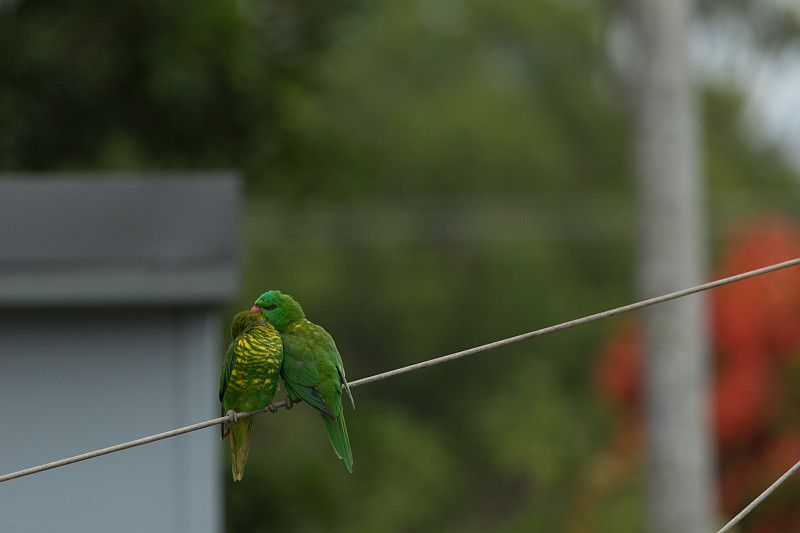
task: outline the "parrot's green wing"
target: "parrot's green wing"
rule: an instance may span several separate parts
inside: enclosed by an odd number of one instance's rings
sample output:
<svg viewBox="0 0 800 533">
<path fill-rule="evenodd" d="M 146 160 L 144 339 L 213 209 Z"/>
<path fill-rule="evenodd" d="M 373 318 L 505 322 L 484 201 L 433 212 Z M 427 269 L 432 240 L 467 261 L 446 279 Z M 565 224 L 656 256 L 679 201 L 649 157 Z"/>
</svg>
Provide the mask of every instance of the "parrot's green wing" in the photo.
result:
<svg viewBox="0 0 800 533">
<path fill-rule="evenodd" d="M 332 338 L 322 327 L 315 325 L 317 342 L 323 349 L 327 359 L 335 368 L 339 379 L 339 387 L 344 386 L 344 389 L 353 409 L 355 409 L 354 401 L 350 391 L 350 387 L 346 380 L 343 362 Z"/>
<path fill-rule="evenodd" d="M 301 327 L 294 328 L 293 333 L 282 335 L 284 347 L 284 360 L 282 370 L 284 381 L 291 394 L 298 396 L 320 412 L 332 445 L 338 457 L 343 459 L 348 471 L 352 472 L 353 458 L 343 412 L 341 398 L 342 394 L 343 374 L 336 362 L 341 360 L 330 336 L 320 327 L 306 321 Z"/>
<path fill-rule="evenodd" d="M 304 338 L 293 334 L 282 335 L 284 351 L 284 358 L 281 373 L 285 385 L 294 398 L 300 398 L 328 418 L 334 419 L 335 416 L 330 407 L 321 396 L 318 388 L 320 377 L 317 361 L 322 354 L 319 348 L 309 345 Z"/>
<path fill-rule="evenodd" d="M 229 381 L 231 377 L 231 373 L 235 365 L 237 360 L 236 341 L 234 340 L 229 346 L 223 363 L 220 381 L 219 392 L 219 401 L 222 403 L 227 390 Z M 225 439 L 230 434 L 230 427 L 226 427 L 224 423 L 220 425 L 221 433 L 221 439 Z M 225 412 L 224 405 L 222 405 L 222 413 L 224 416 Z"/>
<path fill-rule="evenodd" d="M 235 347 L 235 343 L 231 343 L 227 351 L 223 364 L 220 382 L 219 393 L 219 399 L 222 403 L 231 375 L 231 372 L 236 363 L 237 355 Z"/>
<path fill-rule="evenodd" d="M 316 361 L 317 365 L 320 370 L 320 381 L 324 381 L 326 377 L 331 381 L 330 385 L 333 386 L 333 381 L 336 381 L 336 389 L 331 389 L 330 393 L 333 394 L 334 390 L 340 392 L 343 385 L 349 399 L 354 409 L 355 407 L 345 376 L 345 372 L 342 360 L 334 341 L 324 328 L 310 322 L 306 321 L 304 327 L 299 329 L 301 336 L 306 339 L 309 344 L 318 348 L 321 352 L 316 353 L 317 358 Z M 323 393 L 323 399 L 327 396 Z"/>
</svg>

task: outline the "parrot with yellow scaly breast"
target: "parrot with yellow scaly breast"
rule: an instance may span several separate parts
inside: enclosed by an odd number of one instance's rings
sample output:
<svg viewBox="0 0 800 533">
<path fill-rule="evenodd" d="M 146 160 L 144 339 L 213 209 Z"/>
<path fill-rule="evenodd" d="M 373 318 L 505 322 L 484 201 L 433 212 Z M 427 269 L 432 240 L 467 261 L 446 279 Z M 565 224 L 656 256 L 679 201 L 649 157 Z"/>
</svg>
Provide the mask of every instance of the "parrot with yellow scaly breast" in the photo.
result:
<svg viewBox="0 0 800 533">
<path fill-rule="evenodd" d="M 232 341 L 228 349 L 223 363 L 219 394 L 223 413 L 236 412 L 247 412 L 267 407 L 274 397 L 283 359 L 283 348 L 280 336 L 275 329 L 261 313 L 249 311 L 238 314 L 234 317 L 231 328 Z M 230 435 L 232 454 L 232 471 L 234 481 L 241 481 L 248 454 L 252 431 L 252 416 L 231 422 L 226 431 L 223 424 L 222 439 Z"/>
</svg>

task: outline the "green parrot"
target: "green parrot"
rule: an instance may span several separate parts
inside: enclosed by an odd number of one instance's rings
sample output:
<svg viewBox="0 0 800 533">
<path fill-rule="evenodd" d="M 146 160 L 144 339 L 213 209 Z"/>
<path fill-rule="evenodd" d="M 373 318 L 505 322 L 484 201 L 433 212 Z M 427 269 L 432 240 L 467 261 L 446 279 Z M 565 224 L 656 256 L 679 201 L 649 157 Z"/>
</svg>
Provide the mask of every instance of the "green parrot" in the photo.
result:
<svg viewBox="0 0 800 533">
<path fill-rule="evenodd" d="M 251 311 L 260 311 L 280 334 L 284 350 L 284 361 L 280 373 L 288 393 L 287 403 L 301 399 L 320 412 L 332 445 L 338 457 L 343 460 L 348 471 L 352 472 L 353 459 L 342 408 L 342 386 L 354 409 L 355 407 L 346 379 L 341 357 L 331 336 L 321 327 L 307 320 L 301 306 L 289 295 L 274 290 L 263 293 L 256 301 Z"/>
<path fill-rule="evenodd" d="M 275 329 L 261 313 L 250 311 L 238 313 L 234 318 L 231 327 L 232 341 L 228 349 L 223 363 L 219 394 L 223 414 L 231 411 L 240 412 L 247 412 L 267 407 L 273 398 L 278 384 L 278 378 L 283 358 L 283 349 L 280 337 Z M 234 481 L 241 481 L 248 454 L 252 430 L 252 416 L 231 423 L 226 431 L 223 423 L 222 432 L 223 439 L 230 434 L 232 453 L 232 469 Z"/>
</svg>

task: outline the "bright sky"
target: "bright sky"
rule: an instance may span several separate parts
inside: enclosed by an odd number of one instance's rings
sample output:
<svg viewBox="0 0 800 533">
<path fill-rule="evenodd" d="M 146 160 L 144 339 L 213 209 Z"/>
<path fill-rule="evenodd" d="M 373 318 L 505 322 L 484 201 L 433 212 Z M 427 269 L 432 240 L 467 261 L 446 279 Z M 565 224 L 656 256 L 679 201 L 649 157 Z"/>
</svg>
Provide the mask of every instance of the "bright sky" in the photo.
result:
<svg viewBox="0 0 800 533">
<path fill-rule="evenodd" d="M 743 92 L 747 102 L 743 115 L 743 128 L 750 131 L 755 142 L 761 139 L 781 147 L 791 163 L 800 173 L 800 43 L 776 46 L 770 52 L 759 48 L 756 43 L 756 26 L 744 19 L 728 15 L 718 17 L 712 25 L 697 25 L 692 32 L 692 56 L 699 78 L 708 83 L 730 86 Z M 800 0 L 771 0 L 772 4 L 781 6 L 786 10 L 765 9 L 764 16 L 791 16 L 800 17 Z"/>
</svg>

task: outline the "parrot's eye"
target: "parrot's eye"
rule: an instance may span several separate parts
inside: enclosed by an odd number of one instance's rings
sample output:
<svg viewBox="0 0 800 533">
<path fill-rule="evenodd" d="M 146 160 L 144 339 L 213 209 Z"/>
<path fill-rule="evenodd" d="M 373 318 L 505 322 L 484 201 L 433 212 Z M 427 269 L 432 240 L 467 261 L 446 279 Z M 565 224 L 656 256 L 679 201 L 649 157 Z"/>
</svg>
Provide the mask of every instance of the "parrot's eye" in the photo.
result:
<svg viewBox="0 0 800 533">
<path fill-rule="evenodd" d="M 264 309 L 268 310 L 272 310 L 276 309 L 276 305 L 275 304 L 271 304 Z"/>
</svg>

